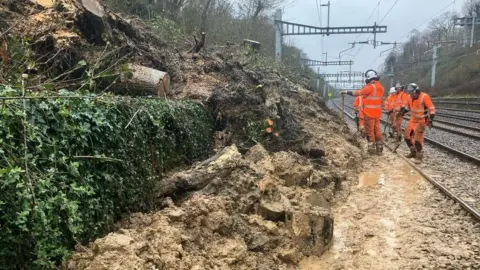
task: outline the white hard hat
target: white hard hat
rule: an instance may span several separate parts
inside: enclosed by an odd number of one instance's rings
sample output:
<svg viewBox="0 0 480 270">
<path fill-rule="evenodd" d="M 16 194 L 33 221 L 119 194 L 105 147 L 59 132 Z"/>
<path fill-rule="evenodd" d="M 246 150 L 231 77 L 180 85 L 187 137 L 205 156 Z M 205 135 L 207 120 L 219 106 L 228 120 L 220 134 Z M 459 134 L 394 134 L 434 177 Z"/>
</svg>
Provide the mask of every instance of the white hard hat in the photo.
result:
<svg viewBox="0 0 480 270">
<path fill-rule="evenodd" d="M 378 80 L 376 81 L 380 80 L 380 78 L 377 72 L 371 69 L 370 69 L 365 72 L 366 83 L 368 83 L 373 80 Z"/>
<path fill-rule="evenodd" d="M 395 94 L 396 92 L 396 91 L 395 87 L 391 87 L 391 89 L 389 91 L 390 96 L 391 94 Z"/>
</svg>

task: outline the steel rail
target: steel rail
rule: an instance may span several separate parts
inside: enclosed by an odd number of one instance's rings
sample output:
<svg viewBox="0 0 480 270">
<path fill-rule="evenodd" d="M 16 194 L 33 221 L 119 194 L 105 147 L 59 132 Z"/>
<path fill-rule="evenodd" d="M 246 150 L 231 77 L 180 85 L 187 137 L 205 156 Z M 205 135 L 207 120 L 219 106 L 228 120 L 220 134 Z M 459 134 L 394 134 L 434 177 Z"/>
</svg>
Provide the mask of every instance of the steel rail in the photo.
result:
<svg viewBox="0 0 480 270">
<path fill-rule="evenodd" d="M 448 114 L 439 112 L 436 112 L 436 115 L 441 117 L 455 119 L 460 120 L 464 120 L 473 122 L 480 123 L 480 118 L 472 117 L 468 116 L 464 116 Z"/>
<path fill-rule="evenodd" d="M 440 107 L 436 107 L 437 110 L 442 110 L 453 111 L 457 111 L 469 113 L 473 113 L 480 114 L 480 110 L 461 109 L 457 108 L 450 108 Z"/>
<path fill-rule="evenodd" d="M 435 103 L 437 104 L 441 104 L 458 105 L 473 105 L 480 106 L 480 104 L 479 102 L 475 102 L 463 101 L 465 102 L 454 101 L 436 100 Z"/>
<path fill-rule="evenodd" d="M 447 132 L 474 139 L 480 141 L 480 136 L 478 135 L 467 133 L 461 131 L 448 128 L 440 126 L 434 126 L 434 128 Z M 446 121 L 439 120 L 435 120 L 435 122 L 436 122 L 448 125 L 455 125 L 460 126 L 464 128 L 472 129 L 473 130 L 480 131 L 480 129 L 479 128 L 471 127 L 466 126 L 448 122 Z M 349 105 L 345 104 L 345 107 L 349 108 L 353 110 L 353 107 Z M 409 120 L 411 118 L 407 117 L 404 117 L 405 120 Z M 386 114 L 386 112 L 383 113 Z"/>
<path fill-rule="evenodd" d="M 473 164 L 480 165 L 480 159 L 463 152 L 453 148 L 434 140 L 426 136 L 424 136 L 424 140 L 429 143 L 438 147 L 463 159 L 473 163 Z M 332 103 L 340 110 L 342 109 L 332 100 Z M 387 124 L 387 121 L 380 119 L 383 124 Z"/>
<path fill-rule="evenodd" d="M 404 160 L 428 181 L 437 188 L 443 193 L 456 202 L 472 216 L 476 221 L 480 221 L 480 212 L 452 192 L 446 187 L 428 175 L 412 162 L 405 157 L 399 154 L 396 154 Z M 355 118 L 347 112 L 344 113 L 352 120 Z M 337 107 L 337 109 L 341 110 L 340 106 L 338 106 L 332 99 L 332 103 Z M 389 150 L 393 152 L 393 150 L 388 144 L 384 144 Z M 386 122 L 383 119 L 382 122 Z"/>
</svg>

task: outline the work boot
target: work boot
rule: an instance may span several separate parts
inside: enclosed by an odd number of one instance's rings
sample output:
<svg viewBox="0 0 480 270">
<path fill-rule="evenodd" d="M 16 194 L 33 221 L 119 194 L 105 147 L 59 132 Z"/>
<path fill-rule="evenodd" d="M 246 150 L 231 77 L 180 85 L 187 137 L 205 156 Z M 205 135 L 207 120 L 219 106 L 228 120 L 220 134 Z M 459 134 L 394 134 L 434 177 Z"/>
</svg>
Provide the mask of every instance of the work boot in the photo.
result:
<svg viewBox="0 0 480 270">
<path fill-rule="evenodd" d="M 402 140 L 402 136 L 400 133 L 397 137 L 398 142 L 400 142 Z"/>
<path fill-rule="evenodd" d="M 421 164 L 423 161 L 424 156 L 424 152 L 422 151 L 420 151 L 416 153 L 416 157 L 414 161 L 415 164 Z"/>
<path fill-rule="evenodd" d="M 380 156 L 383 155 L 383 141 L 377 141 L 376 144 L 376 154 Z"/>
<path fill-rule="evenodd" d="M 416 158 L 417 154 L 415 146 L 411 146 L 413 147 L 410 147 L 410 154 L 405 156 L 407 158 Z"/>
<path fill-rule="evenodd" d="M 367 150 L 369 154 L 374 154 L 376 151 L 376 147 L 374 142 L 368 142 L 368 145 Z"/>
</svg>

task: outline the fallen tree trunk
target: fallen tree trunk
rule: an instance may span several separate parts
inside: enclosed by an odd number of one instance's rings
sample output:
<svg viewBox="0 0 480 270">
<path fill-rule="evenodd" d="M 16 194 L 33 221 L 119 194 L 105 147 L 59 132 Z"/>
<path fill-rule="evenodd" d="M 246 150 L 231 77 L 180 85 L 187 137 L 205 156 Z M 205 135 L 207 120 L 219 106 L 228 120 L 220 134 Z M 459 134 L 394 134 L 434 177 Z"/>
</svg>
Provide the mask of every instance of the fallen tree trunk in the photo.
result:
<svg viewBox="0 0 480 270">
<path fill-rule="evenodd" d="M 121 75 L 120 79 L 120 83 L 115 84 L 111 89 L 116 93 L 122 94 L 141 95 L 152 95 L 161 97 L 165 97 L 169 94 L 169 89 L 170 79 L 168 73 L 147 67 L 134 64 L 129 64 L 128 67 L 130 72 Z"/>
<path fill-rule="evenodd" d="M 157 193 L 159 198 L 172 195 L 177 195 L 191 191 L 197 191 L 204 188 L 216 178 L 224 178 L 230 174 L 235 169 L 242 166 L 241 154 L 238 151 L 236 145 L 231 145 L 233 146 L 227 147 L 217 154 L 193 168 L 189 170 L 177 173 L 167 179 L 164 180 Z"/>
</svg>

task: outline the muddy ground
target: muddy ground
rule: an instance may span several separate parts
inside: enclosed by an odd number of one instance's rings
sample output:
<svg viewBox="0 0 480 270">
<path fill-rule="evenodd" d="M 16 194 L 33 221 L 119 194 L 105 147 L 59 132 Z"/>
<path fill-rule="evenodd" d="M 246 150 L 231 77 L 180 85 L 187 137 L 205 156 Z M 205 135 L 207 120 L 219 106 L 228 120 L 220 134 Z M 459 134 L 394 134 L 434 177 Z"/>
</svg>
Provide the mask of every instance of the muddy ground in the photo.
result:
<svg viewBox="0 0 480 270">
<path fill-rule="evenodd" d="M 86 247 L 79 246 L 76 252 L 68 264 L 68 269 L 295 269 L 299 261 L 306 256 L 321 255 L 331 245 L 334 223 L 330 210 L 330 204 L 336 198 L 346 195 L 342 188 L 342 183 L 348 178 L 345 172 L 327 172 L 316 169 L 316 165 L 306 158 L 294 152 L 278 152 L 270 155 L 260 144 L 251 149 L 244 155 L 240 154 L 235 146 L 227 147 L 209 161 L 173 175 L 169 180 L 179 183 L 183 179 L 209 179 L 209 183 L 202 189 L 188 194 L 174 201 L 167 197 L 160 202 L 165 208 L 159 212 L 148 214 L 135 214 L 120 222 L 116 231 Z"/>
<path fill-rule="evenodd" d="M 358 178 L 346 203 L 336 206 L 332 211 L 335 221 L 334 238 L 332 248 L 320 258 L 311 257 L 300 262 L 300 269 L 306 270 L 327 269 L 480 269 L 480 226 L 458 205 L 442 194 L 405 162 L 389 152 L 386 156 L 366 161 L 364 165 L 364 171 Z"/>
</svg>

